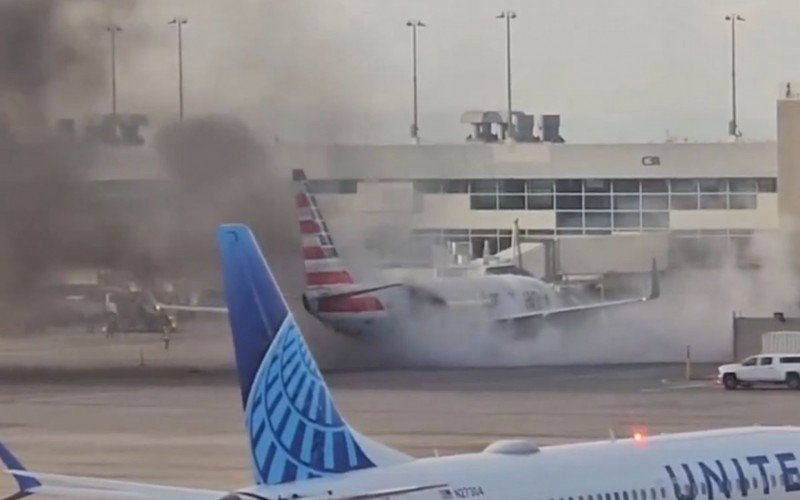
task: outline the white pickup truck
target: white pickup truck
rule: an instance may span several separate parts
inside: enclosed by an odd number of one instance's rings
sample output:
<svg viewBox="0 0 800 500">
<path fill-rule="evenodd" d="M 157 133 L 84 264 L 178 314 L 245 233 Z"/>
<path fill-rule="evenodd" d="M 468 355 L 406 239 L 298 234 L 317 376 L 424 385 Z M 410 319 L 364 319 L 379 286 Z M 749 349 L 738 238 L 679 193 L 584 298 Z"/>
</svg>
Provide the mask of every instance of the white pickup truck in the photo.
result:
<svg viewBox="0 0 800 500">
<path fill-rule="evenodd" d="M 727 390 L 734 390 L 740 387 L 750 387 L 756 384 L 784 384 L 791 389 L 800 389 L 800 354 L 761 354 L 746 358 L 740 363 L 722 365 L 718 369 L 720 381 Z"/>
</svg>

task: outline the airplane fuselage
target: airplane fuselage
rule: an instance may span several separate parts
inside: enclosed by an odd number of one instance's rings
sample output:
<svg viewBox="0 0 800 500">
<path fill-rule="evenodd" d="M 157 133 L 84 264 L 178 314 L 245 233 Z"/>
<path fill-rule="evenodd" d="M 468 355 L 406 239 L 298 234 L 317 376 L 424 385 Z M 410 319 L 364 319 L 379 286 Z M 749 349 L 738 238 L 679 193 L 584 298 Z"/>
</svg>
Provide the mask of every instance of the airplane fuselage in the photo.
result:
<svg viewBox="0 0 800 500">
<path fill-rule="evenodd" d="M 397 466 L 356 471 L 332 478 L 322 478 L 285 486 L 258 487 L 246 491 L 265 499 L 290 498 L 294 495 L 347 495 L 362 491 L 380 491 L 411 484 L 443 486 L 409 495 L 403 498 L 428 499 L 450 499 L 471 498 L 513 500 L 662 500 L 781 499 L 800 498 L 800 428 L 760 428 L 756 427 L 668 435 L 645 438 L 575 444 L 547 447 L 525 454 L 496 453 L 490 452 L 439 458 L 422 459 Z"/>
</svg>

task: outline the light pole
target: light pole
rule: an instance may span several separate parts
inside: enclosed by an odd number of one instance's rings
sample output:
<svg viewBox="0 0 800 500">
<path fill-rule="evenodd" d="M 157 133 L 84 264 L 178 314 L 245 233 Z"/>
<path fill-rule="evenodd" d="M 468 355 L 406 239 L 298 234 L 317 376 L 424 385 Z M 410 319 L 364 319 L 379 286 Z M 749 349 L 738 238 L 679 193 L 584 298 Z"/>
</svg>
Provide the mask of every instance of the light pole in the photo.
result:
<svg viewBox="0 0 800 500">
<path fill-rule="evenodd" d="M 108 24 L 105 29 L 110 33 L 111 53 L 111 86 L 112 108 L 112 115 L 116 117 L 117 111 L 116 80 L 116 34 L 122 30 L 122 28 L 115 24 Z"/>
<path fill-rule="evenodd" d="M 410 131 L 412 140 L 418 143 L 419 139 L 418 104 L 417 62 L 417 29 L 426 26 L 424 23 L 419 20 L 409 20 L 405 25 L 412 28 L 412 51 L 413 73 L 412 81 L 413 85 L 413 122 Z"/>
<path fill-rule="evenodd" d="M 173 18 L 168 24 L 177 26 L 178 40 L 178 59 L 179 81 L 179 117 L 182 122 L 184 115 L 183 79 L 182 47 L 182 25 L 187 24 L 188 20 L 187 18 L 178 16 Z"/>
<path fill-rule="evenodd" d="M 729 135 L 740 138 L 741 134 L 738 127 L 737 114 L 736 79 L 736 23 L 746 21 L 743 17 L 735 13 L 725 16 L 725 20 L 730 22 L 731 28 L 731 75 L 732 97 L 732 118 L 729 124 Z"/>
<path fill-rule="evenodd" d="M 512 82 L 511 59 L 511 20 L 516 18 L 517 16 L 515 12 L 510 10 L 501 12 L 497 17 L 499 19 L 505 19 L 506 25 L 506 58 L 507 80 L 507 136 L 511 141 L 514 137 L 513 133 L 512 114 Z"/>
</svg>

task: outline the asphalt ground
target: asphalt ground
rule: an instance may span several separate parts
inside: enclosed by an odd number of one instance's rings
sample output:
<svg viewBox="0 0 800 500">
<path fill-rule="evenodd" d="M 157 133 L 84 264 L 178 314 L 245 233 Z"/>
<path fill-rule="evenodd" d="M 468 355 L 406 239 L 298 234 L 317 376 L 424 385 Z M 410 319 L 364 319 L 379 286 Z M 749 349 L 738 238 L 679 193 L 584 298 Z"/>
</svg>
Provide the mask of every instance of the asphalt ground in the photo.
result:
<svg viewBox="0 0 800 500">
<path fill-rule="evenodd" d="M 96 334 L 65 332 L 14 338 L 0 338 L 0 437 L 32 470 L 222 489 L 233 488 L 251 483 L 236 377 L 231 364 L 230 340 L 217 326 L 193 329 L 187 327 L 173 338 L 168 351 L 157 334 L 127 334 L 108 339 Z M 334 371 L 325 374 L 341 413 L 361 432 L 415 456 L 478 451 L 497 438 L 526 437 L 546 445 L 629 435 L 636 430 L 651 434 L 733 426 L 800 424 L 800 392 L 778 389 L 726 392 L 712 381 L 713 365 L 693 366 L 694 380 L 686 380 L 683 364 L 644 365 L 572 366 L 495 369 Z M 0 493 L 11 490 L 10 480 L 0 477 Z"/>
</svg>

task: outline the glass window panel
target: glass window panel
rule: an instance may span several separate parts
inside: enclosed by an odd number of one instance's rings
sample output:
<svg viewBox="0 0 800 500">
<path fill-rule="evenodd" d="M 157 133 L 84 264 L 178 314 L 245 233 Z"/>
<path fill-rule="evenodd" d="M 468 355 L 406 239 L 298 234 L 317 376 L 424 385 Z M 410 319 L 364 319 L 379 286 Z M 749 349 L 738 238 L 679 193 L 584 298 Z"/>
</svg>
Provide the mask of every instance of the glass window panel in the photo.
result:
<svg viewBox="0 0 800 500">
<path fill-rule="evenodd" d="M 611 212 L 587 212 L 585 215 L 585 226 L 588 228 L 611 228 Z"/>
<path fill-rule="evenodd" d="M 611 197 L 608 195 L 585 195 L 584 202 L 586 210 L 606 210 L 610 209 L 611 203 Z"/>
<path fill-rule="evenodd" d="M 497 191 L 497 181 L 490 179 L 475 179 L 470 181 L 470 189 L 472 193 L 493 193 Z"/>
<path fill-rule="evenodd" d="M 582 196 L 578 195 L 556 195 L 556 208 L 560 210 L 578 210 L 582 209 Z"/>
<path fill-rule="evenodd" d="M 615 193 L 639 193 L 639 180 L 635 179 L 618 179 L 613 181 L 613 189 Z"/>
<path fill-rule="evenodd" d="M 640 214 L 637 212 L 624 212 L 620 213 L 613 213 L 614 228 L 637 228 L 640 226 L 640 222 L 639 218 Z"/>
<path fill-rule="evenodd" d="M 559 192 L 575 192 L 580 193 L 582 190 L 582 181 L 579 179 L 560 179 L 556 181 L 556 190 Z"/>
<path fill-rule="evenodd" d="M 511 247 L 512 239 L 511 237 L 501 237 L 498 239 L 499 245 L 499 250 L 497 251 L 502 251 L 507 249 Z"/>
<path fill-rule="evenodd" d="M 646 212 L 642 214 L 642 226 L 645 228 L 656 228 L 660 229 L 669 227 L 669 212 Z"/>
<path fill-rule="evenodd" d="M 742 192 L 753 193 L 757 192 L 757 182 L 753 179 L 729 179 L 729 188 L 731 192 Z"/>
<path fill-rule="evenodd" d="M 358 180 L 340 180 L 339 183 L 339 193 L 344 194 L 356 194 L 357 190 Z"/>
<path fill-rule="evenodd" d="M 668 195 L 642 195 L 642 206 L 643 210 L 667 210 L 669 207 L 669 199 Z"/>
<path fill-rule="evenodd" d="M 772 193 L 777 191 L 777 183 L 775 178 L 757 178 L 758 190 L 760 192 L 767 192 Z"/>
<path fill-rule="evenodd" d="M 582 221 L 582 217 L 581 213 L 563 213 L 556 213 L 556 226 L 559 228 L 579 228 L 583 225 Z"/>
<path fill-rule="evenodd" d="M 527 181 L 527 193 L 550 193 L 554 192 L 554 182 L 551 180 L 536 179 L 532 179 Z"/>
<path fill-rule="evenodd" d="M 500 181 L 500 193 L 525 193 L 525 181 L 521 179 L 505 179 Z"/>
<path fill-rule="evenodd" d="M 584 179 L 584 192 L 594 192 L 605 193 L 610 192 L 611 181 L 604 179 Z"/>
<path fill-rule="evenodd" d="M 640 206 L 640 202 L 639 195 L 614 195 L 614 210 L 639 210 Z"/>
<path fill-rule="evenodd" d="M 694 210 L 698 209 L 698 195 L 680 195 L 673 194 L 671 197 L 671 210 Z"/>
<path fill-rule="evenodd" d="M 525 210 L 525 195 L 499 195 L 499 208 L 505 210 Z"/>
<path fill-rule="evenodd" d="M 648 193 L 668 193 L 668 183 L 666 179 L 643 179 L 641 182 L 642 187 L 642 191 Z"/>
<path fill-rule="evenodd" d="M 692 193 L 697 192 L 698 188 L 698 181 L 695 179 L 671 179 L 671 191 L 674 193 Z"/>
<path fill-rule="evenodd" d="M 554 206 L 553 195 L 529 195 L 527 198 L 527 210 L 552 210 Z"/>
<path fill-rule="evenodd" d="M 497 209 L 497 195 L 470 195 L 470 208 L 473 210 L 492 210 Z"/>
<path fill-rule="evenodd" d="M 728 196 L 724 194 L 717 194 L 713 195 L 700 195 L 700 209 L 727 209 Z"/>
<path fill-rule="evenodd" d="M 426 179 L 424 180 L 417 180 L 413 181 L 414 190 L 421 193 L 431 194 L 436 193 L 440 193 L 442 190 L 442 181 L 437 179 Z"/>
<path fill-rule="evenodd" d="M 612 232 L 610 228 L 601 229 L 597 228 L 588 228 L 585 230 L 585 234 L 592 235 L 608 235 L 612 234 Z"/>
<path fill-rule="evenodd" d="M 556 234 L 559 235 L 583 235 L 584 233 L 583 229 L 579 228 L 575 229 L 560 229 L 556 230 Z"/>
<path fill-rule="evenodd" d="M 727 191 L 727 179 L 715 178 L 717 179 L 699 179 L 699 185 L 700 191 L 705 193 L 709 192 L 714 193 L 724 192 Z"/>
<path fill-rule="evenodd" d="M 441 232 L 445 235 L 468 235 L 469 233 L 469 229 L 445 229 Z"/>
<path fill-rule="evenodd" d="M 464 179 L 448 179 L 443 181 L 443 189 L 444 193 L 468 193 L 468 181 Z"/>
<path fill-rule="evenodd" d="M 730 209 L 757 209 L 757 195 L 753 194 L 729 194 Z"/>
</svg>

